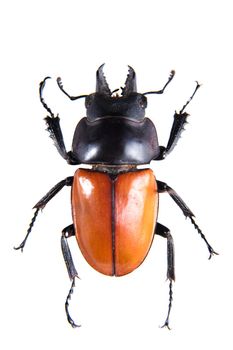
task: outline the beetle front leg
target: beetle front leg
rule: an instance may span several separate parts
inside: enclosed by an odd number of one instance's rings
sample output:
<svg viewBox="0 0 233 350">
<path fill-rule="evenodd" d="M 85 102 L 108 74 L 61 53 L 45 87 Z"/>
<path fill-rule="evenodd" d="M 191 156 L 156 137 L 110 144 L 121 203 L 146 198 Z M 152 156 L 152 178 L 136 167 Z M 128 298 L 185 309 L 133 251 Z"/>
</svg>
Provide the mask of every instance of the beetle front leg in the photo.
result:
<svg viewBox="0 0 233 350">
<path fill-rule="evenodd" d="M 42 198 L 33 208 L 34 209 L 36 209 L 33 217 L 30 224 L 25 237 L 21 244 L 17 247 L 15 247 L 13 248 L 17 250 L 20 249 L 22 251 L 31 232 L 36 219 L 40 209 L 42 210 L 51 199 L 65 186 L 71 186 L 73 182 L 73 175 L 72 177 L 68 177 L 58 183 L 44 196 Z"/>
<path fill-rule="evenodd" d="M 78 160 L 76 159 L 72 156 L 72 152 L 67 152 L 66 149 L 60 125 L 60 119 L 57 114 L 56 118 L 54 114 L 52 111 L 45 102 L 43 96 L 42 97 L 43 90 L 45 86 L 46 80 L 50 78 L 51 77 L 46 77 L 40 84 L 39 88 L 39 92 L 40 100 L 44 108 L 49 112 L 50 116 L 47 116 L 45 119 L 47 126 L 47 131 L 49 132 L 50 136 L 54 142 L 54 144 L 58 151 L 61 156 L 70 164 L 79 164 Z"/>
<path fill-rule="evenodd" d="M 195 216 L 186 204 L 178 194 L 170 187 L 165 183 L 160 181 L 157 181 L 158 188 L 158 192 L 160 193 L 164 193 L 165 192 L 169 194 L 182 211 L 185 217 L 188 217 L 191 221 L 195 228 L 198 232 L 203 240 L 204 240 L 206 244 L 210 254 L 209 259 L 214 255 L 218 255 L 211 246 L 207 240 L 205 236 L 197 224 L 194 219 Z"/>
<path fill-rule="evenodd" d="M 201 85 L 197 82 L 196 88 L 191 96 L 188 101 L 187 101 L 179 112 L 175 112 L 172 127 L 170 133 L 169 139 L 166 147 L 160 146 L 160 153 L 158 157 L 154 160 L 161 160 L 165 158 L 168 154 L 170 154 L 176 145 L 181 135 L 184 130 L 184 126 L 187 122 L 187 117 L 190 115 L 184 111 L 186 107 L 190 102 L 193 98 L 197 91 L 200 86 Z"/>
<path fill-rule="evenodd" d="M 170 234 L 170 230 L 166 227 L 159 223 L 157 223 L 155 231 L 155 234 L 159 235 L 167 239 L 167 277 L 170 281 L 169 286 L 169 303 L 167 316 L 164 324 L 161 328 L 166 327 L 170 330 L 169 323 L 169 319 L 172 306 L 173 295 L 172 286 L 172 282 L 175 281 L 175 273 L 174 252 L 174 245 L 172 235 Z"/>
<path fill-rule="evenodd" d="M 67 240 L 68 237 L 75 236 L 75 234 L 74 225 L 72 224 L 62 230 L 61 242 L 61 246 L 63 255 L 66 265 L 70 280 L 72 281 L 71 287 L 67 296 L 65 304 L 65 309 L 67 317 L 68 322 L 70 323 L 73 328 L 80 327 L 79 325 L 75 324 L 69 313 L 69 301 L 73 292 L 73 290 L 75 286 L 75 277 L 79 278 L 79 277 L 74 264 L 70 250 Z"/>
<path fill-rule="evenodd" d="M 81 164 L 73 157 L 72 152 L 67 152 L 66 149 L 64 142 L 63 136 L 60 125 L 60 119 L 57 115 L 57 117 L 51 116 L 53 117 L 47 116 L 45 119 L 47 127 L 47 131 L 49 132 L 50 136 L 50 137 L 54 142 L 54 144 L 57 149 L 59 153 L 68 163 L 69 164 L 74 165 Z"/>
</svg>

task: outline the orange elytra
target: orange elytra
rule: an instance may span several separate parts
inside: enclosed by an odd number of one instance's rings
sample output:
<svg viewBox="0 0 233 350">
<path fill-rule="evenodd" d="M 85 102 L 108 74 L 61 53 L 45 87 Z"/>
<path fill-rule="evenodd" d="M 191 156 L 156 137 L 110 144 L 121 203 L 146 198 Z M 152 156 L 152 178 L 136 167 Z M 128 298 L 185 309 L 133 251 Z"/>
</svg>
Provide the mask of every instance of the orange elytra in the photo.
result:
<svg viewBox="0 0 233 350">
<path fill-rule="evenodd" d="M 158 206 L 158 198 L 157 187 L 153 172 L 149 169 L 123 173 L 113 178 L 105 173 L 83 169 L 78 169 L 75 174 L 72 189 L 72 205 L 73 219 L 77 240 L 81 251 L 88 263 L 95 269 L 103 274 L 121 276 L 131 272 L 139 266 L 146 256 L 150 248 L 153 238 Z"/>
</svg>

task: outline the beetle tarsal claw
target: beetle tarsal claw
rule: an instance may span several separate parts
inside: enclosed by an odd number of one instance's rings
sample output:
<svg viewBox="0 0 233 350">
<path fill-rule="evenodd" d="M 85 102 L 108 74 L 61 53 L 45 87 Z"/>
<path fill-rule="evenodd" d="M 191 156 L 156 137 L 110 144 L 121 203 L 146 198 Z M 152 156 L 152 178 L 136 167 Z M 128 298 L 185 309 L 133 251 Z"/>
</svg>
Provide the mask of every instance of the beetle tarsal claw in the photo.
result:
<svg viewBox="0 0 233 350">
<path fill-rule="evenodd" d="M 23 251 L 23 247 L 24 249 L 25 242 L 23 241 L 18 247 L 14 247 L 15 250 L 19 250 L 20 249 L 22 253 Z"/>
<path fill-rule="evenodd" d="M 210 252 L 209 260 L 215 255 L 219 255 L 219 253 L 215 252 L 213 248 L 211 246 L 207 247 L 209 248 L 209 254 Z"/>
<path fill-rule="evenodd" d="M 171 330 L 171 328 L 170 328 L 168 320 L 166 320 L 163 326 L 159 327 L 161 328 L 165 328 L 165 327 L 169 330 Z"/>
</svg>

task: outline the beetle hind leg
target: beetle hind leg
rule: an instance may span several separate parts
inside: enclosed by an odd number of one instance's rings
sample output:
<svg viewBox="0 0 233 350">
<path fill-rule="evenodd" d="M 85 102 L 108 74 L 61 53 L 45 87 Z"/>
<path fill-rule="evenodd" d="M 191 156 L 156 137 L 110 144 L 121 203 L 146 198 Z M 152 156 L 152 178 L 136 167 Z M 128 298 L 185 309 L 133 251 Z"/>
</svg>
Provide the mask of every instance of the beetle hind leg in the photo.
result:
<svg viewBox="0 0 233 350">
<path fill-rule="evenodd" d="M 157 223 L 156 227 L 155 234 L 159 235 L 167 239 L 167 279 L 170 281 L 169 286 L 169 300 L 168 311 L 166 319 L 163 326 L 161 328 L 166 327 L 170 330 L 169 323 L 169 319 L 172 306 L 173 297 L 172 284 L 174 280 L 175 282 L 175 273 L 174 252 L 174 245 L 172 235 L 170 234 L 170 230 L 166 227 L 159 223 Z"/>
<path fill-rule="evenodd" d="M 74 322 L 69 313 L 69 300 L 70 300 L 73 293 L 73 292 L 75 285 L 75 279 L 73 279 L 72 282 L 69 292 L 67 296 L 65 304 L 65 308 L 67 319 L 69 323 L 73 328 L 80 327 L 80 325 L 78 325 Z"/>
<path fill-rule="evenodd" d="M 69 313 L 69 300 L 70 300 L 73 293 L 73 290 L 75 286 L 75 277 L 79 278 L 79 277 L 74 264 L 70 250 L 67 240 L 67 238 L 68 238 L 75 235 L 74 225 L 72 224 L 62 230 L 61 242 L 61 246 L 63 255 L 66 265 L 70 280 L 72 281 L 71 287 L 65 301 L 65 310 L 67 318 L 68 321 L 73 328 L 80 327 L 80 325 L 78 325 L 74 322 Z"/>
</svg>

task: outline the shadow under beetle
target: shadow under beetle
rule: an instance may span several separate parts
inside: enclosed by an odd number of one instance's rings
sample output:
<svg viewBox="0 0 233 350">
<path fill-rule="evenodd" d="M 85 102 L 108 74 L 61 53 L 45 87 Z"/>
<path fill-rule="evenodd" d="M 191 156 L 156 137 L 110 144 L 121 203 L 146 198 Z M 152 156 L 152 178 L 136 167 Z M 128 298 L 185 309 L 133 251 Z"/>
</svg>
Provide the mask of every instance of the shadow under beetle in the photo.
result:
<svg viewBox="0 0 233 350">
<path fill-rule="evenodd" d="M 49 201 L 65 186 L 71 186 L 71 196 L 73 223 L 62 230 L 61 245 L 63 255 L 72 284 L 65 302 L 65 309 L 68 321 L 73 327 L 77 326 L 69 314 L 69 301 L 75 285 L 75 278 L 79 276 L 73 262 L 67 239 L 72 236 L 76 236 L 78 244 L 84 257 L 91 266 L 102 274 L 120 276 L 130 273 L 140 265 L 148 254 L 154 235 L 159 235 L 167 239 L 167 277 L 169 281 L 169 303 L 167 315 L 163 326 L 169 327 L 169 319 L 172 303 L 172 284 L 175 279 L 173 239 L 169 229 L 157 221 L 159 193 L 168 193 L 178 206 L 186 217 L 188 217 L 206 244 L 210 254 L 209 258 L 216 253 L 210 245 L 194 219 L 194 214 L 176 192 L 164 182 L 156 180 L 152 170 L 146 166 L 153 160 L 162 160 L 172 151 L 181 134 L 188 115 L 184 110 L 192 99 L 199 87 L 198 82 L 192 95 L 179 112 L 175 112 L 169 139 L 166 148 L 159 145 L 155 126 L 151 120 L 145 117 L 145 110 L 147 106 L 146 94 L 162 94 L 176 73 L 172 70 L 167 82 L 161 90 L 142 93 L 137 92 L 135 71 L 130 66 L 125 84 L 119 96 L 119 89 L 111 91 L 104 76 L 102 64 L 97 71 L 96 82 L 96 92 L 89 95 L 71 96 L 64 90 L 60 77 L 56 80 L 62 92 L 72 100 L 85 98 L 86 116 L 79 121 L 74 134 L 71 152 L 67 152 L 64 142 L 59 119 L 46 104 L 42 95 L 45 84 L 48 77 L 41 82 L 39 91 L 41 103 L 50 115 L 45 118 L 48 131 L 60 155 L 70 164 L 75 165 L 84 164 L 91 165 L 90 169 L 79 168 L 74 175 L 61 181 L 56 185 L 34 206 L 35 212 L 24 240 L 16 249 L 23 249 L 40 209 L 44 208 Z M 137 166 L 145 164 L 144 169 L 138 169 Z"/>
</svg>

